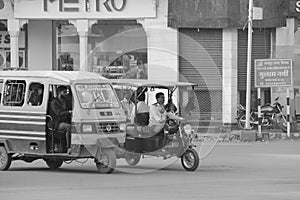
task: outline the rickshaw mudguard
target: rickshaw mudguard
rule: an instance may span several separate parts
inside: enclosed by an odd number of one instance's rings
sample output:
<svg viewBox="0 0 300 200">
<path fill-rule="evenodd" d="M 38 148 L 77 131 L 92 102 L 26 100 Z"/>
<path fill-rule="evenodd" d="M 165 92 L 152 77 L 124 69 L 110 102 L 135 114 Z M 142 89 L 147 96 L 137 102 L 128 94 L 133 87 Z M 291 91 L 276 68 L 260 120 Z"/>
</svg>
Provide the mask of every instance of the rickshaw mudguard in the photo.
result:
<svg viewBox="0 0 300 200">
<path fill-rule="evenodd" d="M 10 150 L 8 142 L 6 139 L 0 139 L 0 146 L 4 146 L 6 149 L 9 154 L 11 152 L 11 148 Z"/>
<path fill-rule="evenodd" d="M 89 146 L 87 147 L 88 146 L 85 147 L 88 152 L 94 157 L 96 157 L 98 152 L 101 153 L 102 151 L 102 149 L 113 148 L 116 146 L 107 138 L 102 138 L 97 140 L 96 145 Z"/>
</svg>

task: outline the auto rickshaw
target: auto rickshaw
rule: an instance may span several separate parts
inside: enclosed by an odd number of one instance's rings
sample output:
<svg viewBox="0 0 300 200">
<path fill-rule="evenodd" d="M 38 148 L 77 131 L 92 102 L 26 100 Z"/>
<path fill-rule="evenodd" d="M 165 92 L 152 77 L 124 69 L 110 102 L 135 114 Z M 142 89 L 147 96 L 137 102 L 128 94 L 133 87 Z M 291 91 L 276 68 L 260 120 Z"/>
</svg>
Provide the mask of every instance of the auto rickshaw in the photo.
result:
<svg viewBox="0 0 300 200">
<path fill-rule="evenodd" d="M 184 169 L 188 171 L 193 171 L 197 169 L 199 164 L 199 157 L 198 153 L 194 148 L 195 146 L 192 142 L 193 138 L 195 135 L 191 127 L 188 123 L 179 121 L 172 119 L 167 119 L 164 127 L 160 132 L 150 135 L 144 135 L 143 131 L 146 126 L 148 121 L 140 123 L 145 119 L 145 113 L 137 113 L 137 99 L 142 93 L 146 93 L 148 105 L 156 102 L 151 101 L 151 94 L 153 99 L 153 94 L 157 92 L 162 91 L 166 94 L 168 103 L 172 103 L 177 101 L 175 97 L 187 90 L 192 90 L 195 84 L 184 82 L 153 81 L 147 80 L 117 79 L 111 80 L 118 94 L 129 90 L 133 91 L 131 100 L 134 104 L 135 119 L 133 121 L 127 123 L 126 128 L 126 137 L 125 142 L 120 147 L 124 150 L 117 153 L 117 158 L 124 158 L 128 164 L 133 166 L 137 165 L 142 157 L 149 156 L 160 157 L 164 159 L 168 159 L 172 157 L 176 157 L 181 159 L 181 163 Z M 182 105 L 178 105 L 179 109 L 178 115 L 180 115 Z M 149 120 L 149 112 L 148 114 L 148 119 L 146 116 L 146 120 Z"/>
<path fill-rule="evenodd" d="M 0 170 L 7 170 L 10 166 L 12 161 L 19 160 L 30 162 L 42 158 L 51 169 L 58 169 L 66 160 L 65 164 L 78 159 L 89 158 L 94 159 L 97 168 L 100 173 L 111 173 L 114 169 L 116 165 L 115 143 L 123 143 L 125 136 L 126 117 L 115 92 L 109 80 L 95 73 L 68 71 L 1 71 L 0 77 Z M 72 125 L 71 144 L 71 152 L 69 155 L 66 150 L 64 133 L 61 132 L 53 127 L 53 116 L 49 115 L 49 111 L 51 103 L 57 96 L 56 90 L 60 85 L 67 86 L 69 93 L 65 96 L 68 108 L 71 112 L 70 123 Z M 40 102 L 30 103 L 31 96 L 38 85 L 41 96 Z"/>
</svg>

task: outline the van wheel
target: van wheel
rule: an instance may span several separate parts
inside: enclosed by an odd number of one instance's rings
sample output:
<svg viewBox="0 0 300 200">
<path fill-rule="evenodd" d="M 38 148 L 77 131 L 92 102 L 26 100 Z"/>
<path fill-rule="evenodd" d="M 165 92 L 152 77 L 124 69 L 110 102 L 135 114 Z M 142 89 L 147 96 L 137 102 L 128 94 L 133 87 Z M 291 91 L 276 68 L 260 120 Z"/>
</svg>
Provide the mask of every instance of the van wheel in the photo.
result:
<svg viewBox="0 0 300 200">
<path fill-rule="evenodd" d="M 55 170 L 53 169 L 57 169 L 61 167 L 63 163 L 63 160 L 61 159 L 53 159 L 49 158 L 51 159 L 45 159 L 45 161 L 47 165 L 49 168 Z"/>
<path fill-rule="evenodd" d="M 131 153 L 126 153 L 126 155 L 125 159 L 128 164 L 132 166 L 134 166 L 138 164 L 141 158 L 141 154 Z"/>
<path fill-rule="evenodd" d="M 7 170 L 10 167 L 12 159 L 12 158 L 10 153 L 9 155 L 5 147 L 4 146 L 0 146 L 0 170 L 3 171 Z"/>
<path fill-rule="evenodd" d="M 113 150 L 111 149 L 103 149 L 102 151 L 102 155 L 100 160 L 95 160 L 97 168 L 99 173 L 108 174 L 113 172 L 116 166 L 116 156 Z"/>
</svg>

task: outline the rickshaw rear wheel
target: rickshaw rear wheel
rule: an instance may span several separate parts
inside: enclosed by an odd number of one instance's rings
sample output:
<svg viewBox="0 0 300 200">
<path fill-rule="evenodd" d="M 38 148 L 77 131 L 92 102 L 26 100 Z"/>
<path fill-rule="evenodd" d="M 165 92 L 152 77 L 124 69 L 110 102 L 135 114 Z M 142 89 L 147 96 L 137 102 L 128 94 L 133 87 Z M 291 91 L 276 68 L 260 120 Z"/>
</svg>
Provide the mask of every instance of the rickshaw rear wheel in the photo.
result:
<svg viewBox="0 0 300 200">
<path fill-rule="evenodd" d="M 133 166 L 137 165 L 139 162 L 141 158 L 141 154 L 135 153 L 126 153 L 126 155 L 125 159 L 128 164 L 128 165 Z"/>
<path fill-rule="evenodd" d="M 102 152 L 102 156 L 101 160 L 97 160 L 96 162 L 96 166 L 99 173 L 108 174 L 113 172 L 116 166 L 116 157 L 115 152 L 111 149 L 103 149 Z"/>
<path fill-rule="evenodd" d="M 10 167 L 12 159 L 12 155 L 10 153 L 9 155 L 5 147 L 4 146 L 0 146 L 0 170 L 3 171 L 7 170 Z"/>
<path fill-rule="evenodd" d="M 181 162 L 184 169 L 188 171 L 194 171 L 198 168 L 199 164 L 199 156 L 196 150 L 192 148 L 190 148 L 185 151 L 185 152 L 181 157 Z"/>
<path fill-rule="evenodd" d="M 55 170 L 53 169 L 57 169 L 61 167 L 63 163 L 63 160 L 62 159 L 58 159 L 48 158 L 50 159 L 45 159 L 45 161 L 47 165 L 49 168 Z"/>
</svg>

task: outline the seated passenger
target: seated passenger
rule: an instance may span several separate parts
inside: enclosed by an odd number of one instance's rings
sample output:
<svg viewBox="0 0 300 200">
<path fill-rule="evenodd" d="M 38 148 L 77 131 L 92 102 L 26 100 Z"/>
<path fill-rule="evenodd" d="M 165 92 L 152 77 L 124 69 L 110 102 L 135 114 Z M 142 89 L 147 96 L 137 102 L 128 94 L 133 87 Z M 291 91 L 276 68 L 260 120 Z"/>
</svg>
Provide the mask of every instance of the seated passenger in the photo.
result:
<svg viewBox="0 0 300 200">
<path fill-rule="evenodd" d="M 177 116 L 173 113 L 171 112 L 167 112 L 164 106 L 164 99 L 165 101 L 164 93 L 160 92 L 156 94 L 156 98 L 157 102 L 155 104 L 151 105 L 149 113 L 150 113 L 149 125 L 147 127 L 143 127 L 142 130 L 143 133 L 147 134 L 154 135 L 160 132 L 164 127 L 167 118 L 172 119 L 174 119 L 180 121 L 184 120 L 184 118 Z"/>
<path fill-rule="evenodd" d="M 66 137 L 67 153 L 71 153 L 70 142 L 71 144 L 71 127 L 72 127 L 70 123 L 71 115 L 72 111 L 67 109 L 67 103 L 64 96 L 68 95 L 67 94 L 67 87 L 65 86 L 59 86 L 57 89 L 57 98 L 52 101 L 50 105 L 50 115 L 52 116 L 53 120 L 53 125 L 54 129 L 63 131 Z"/>
<path fill-rule="evenodd" d="M 149 112 L 150 108 L 145 102 L 145 94 L 144 92 L 140 94 L 139 94 L 137 98 L 137 110 L 135 110 L 135 105 L 132 109 L 131 116 L 130 115 L 131 123 L 135 123 L 142 126 L 148 125 L 149 121 Z"/>
<path fill-rule="evenodd" d="M 43 98 L 43 89 L 41 85 L 37 85 L 39 86 L 33 87 L 33 88 L 30 95 L 29 100 L 29 104 L 33 106 L 37 106 L 41 105 Z"/>
</svg>

